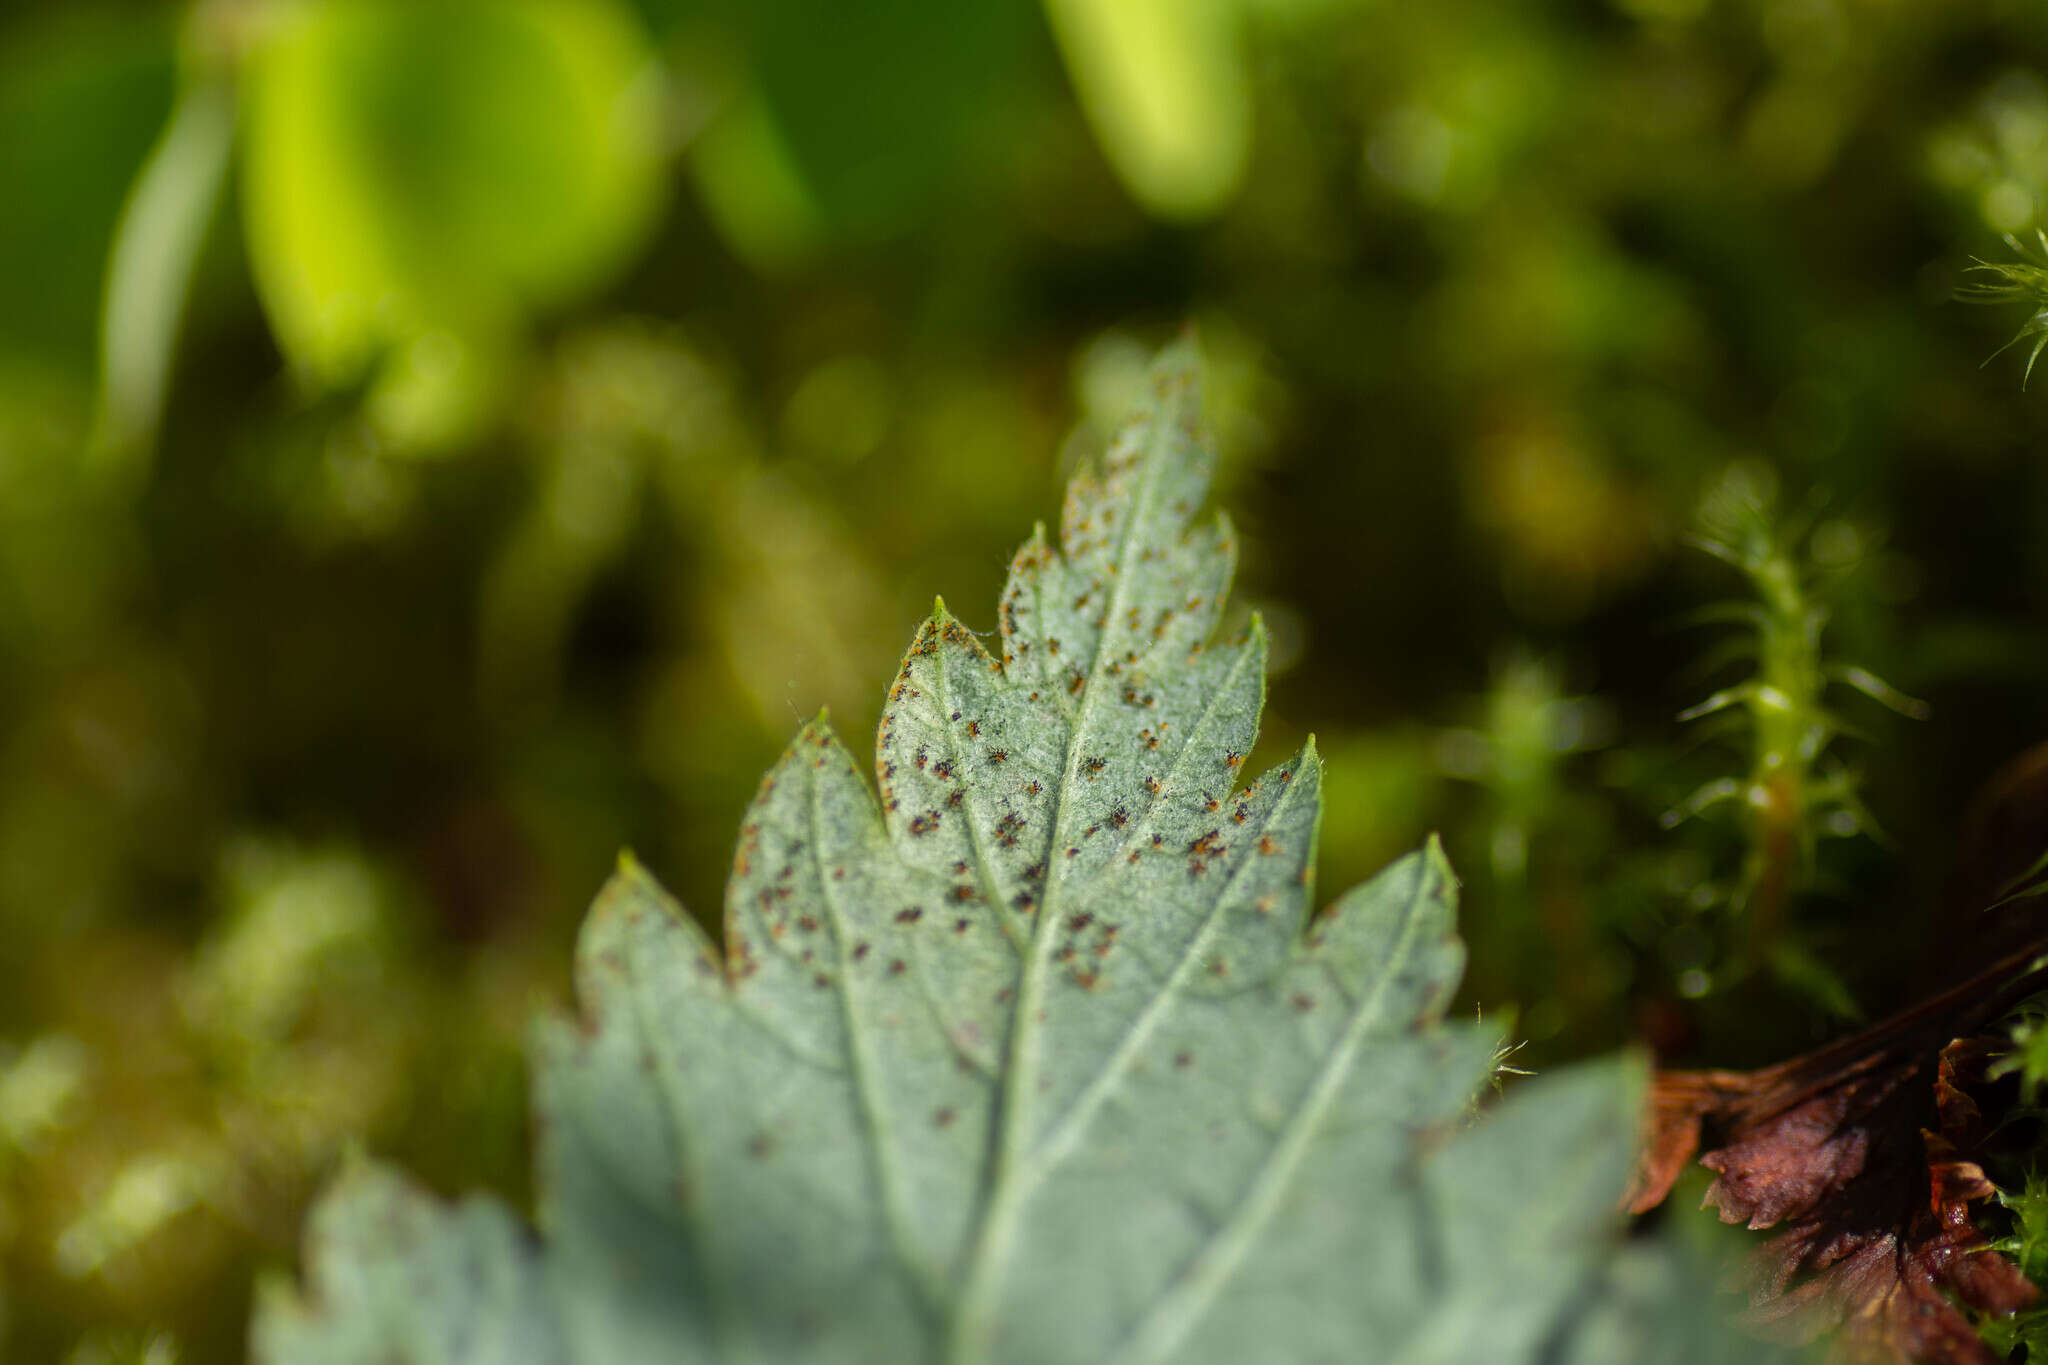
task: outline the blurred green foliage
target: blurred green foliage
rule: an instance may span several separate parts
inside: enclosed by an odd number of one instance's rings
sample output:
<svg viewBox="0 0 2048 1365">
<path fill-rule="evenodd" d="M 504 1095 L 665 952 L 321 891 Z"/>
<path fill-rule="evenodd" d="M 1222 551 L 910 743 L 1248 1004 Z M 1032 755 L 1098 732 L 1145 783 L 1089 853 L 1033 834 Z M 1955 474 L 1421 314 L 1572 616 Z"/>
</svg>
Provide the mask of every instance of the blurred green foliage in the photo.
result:
<svg viewBox="0 0 2048 1365">
<path fill-rule="evenodd" d="M 252 1268 L 290 1262 L 303 1201 L 350 1142 L 369 1142 L 441 1184 L 523 1191 L 523 1021 L 565 991 L 570 931 L 622 844 L 713 921 L 739 810 L 799 717 L 825 703 L 857 735 L 929 600 L 993 601 L 1008 553 L 1120 411 L 1153 343 L 1192 318 L 1201 331 L 1247 583 L 1274 641 L 1270 754 L 1316 727 L 1330 763 L 1320 885 L 1349 885 L 1438 827 L 1467 883 L 1468 1001 L 1518 1018 L 1530 1066 L 1637 1037 L 1681 1061 L 1760 1063 L 1905 999 L 1974 909 L 1945 896 L 1961 814 L 1977 781 L 2047 729 L 2048 477 L 2020 356 L 1980 365 L 2027 317 L 1953 306 L 1958 284 L 2027 282 L 2002 235 L 2029 240 L 2048 214 L 2048 11 L 2028 0 L 1252 0 L 747 5 L 732 0 L 97 0 L 0 8 L 0 1254 L 0 1356 L 24 1360 L 237 1360 Z M 1883 838 L 1821 839 L 1844 803 L 1808 800 L 1786 830 L 1811 851 L 1779 908 L 1779 970 L 1756 971 L 1733 905 L 1760 845 L 1753 821 L 1664 819 L 1700 789 L 1753 777 L 1762 717 L 1717 737 L 1675 717 L 1756 674 L 1692 615 L 1752 589 L 1683 539 L 1728 471 L 1767 471 L 1778 509 L 1759 521 L 1829 611 L 1816 653 L 1930 702 L 1922 723 L 1841 694 L 1843 767 L 1823 775 Z"/>
</svg>

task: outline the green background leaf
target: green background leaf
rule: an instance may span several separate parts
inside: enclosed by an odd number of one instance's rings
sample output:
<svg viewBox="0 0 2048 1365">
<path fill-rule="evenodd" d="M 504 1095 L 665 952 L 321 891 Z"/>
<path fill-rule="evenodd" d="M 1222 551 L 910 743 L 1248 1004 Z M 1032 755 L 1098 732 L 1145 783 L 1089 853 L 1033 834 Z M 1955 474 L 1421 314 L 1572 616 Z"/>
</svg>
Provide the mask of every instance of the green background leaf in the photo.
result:
<svg viewBox="0 0 2048 1365">
<path fill-rule="evenodd" d="M 250 64 L 245 155 L 245 232 L 261 295 L 280 343 L 301 375 L 322 388 L 355 383 L 381 361 L 379 414 L 394 433 L 426 442 L 443 439 L 472 421 L 503 358 L 494 353 L 512 323 L 601 281 L 640 239 L 657 200 L 660 150 L 652 54 L 629 12 L 607 0 L 509 3 L 457 0 L 428 4 L 350 1 L 307 5 L 285 15 Z"/>
<path fill-rule="evenodd" d="M 170 107 L 173 79 L 172 27 L 169 14 L 139 15 L 107 6 L 65 6 L 20 22 L 0 63 L 0 185 L 4 185 L 9 206 L 0 216 L 0 258 L 13 267 L 0 272 L 0 358 L 61 363 L 81 378 L 91 373 L 104 258 L 122 202 Z"/>
</svg>

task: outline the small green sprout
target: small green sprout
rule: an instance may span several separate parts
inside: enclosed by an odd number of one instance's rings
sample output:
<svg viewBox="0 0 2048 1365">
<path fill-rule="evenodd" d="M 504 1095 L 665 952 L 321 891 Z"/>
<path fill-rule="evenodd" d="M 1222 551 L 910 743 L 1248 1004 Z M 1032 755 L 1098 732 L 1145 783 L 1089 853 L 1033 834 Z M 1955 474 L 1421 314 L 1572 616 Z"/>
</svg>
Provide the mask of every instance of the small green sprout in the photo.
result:
<svg viewBox="0 0 2048 1365">
<path fill-rule="evenodd" d="M 2007 1235 L 1993 1242 L 1994 1249 L 2012 1258 L 2036 1285 L 2048 1277 L 2048 1183 L 2038 1171 L 2028 1171 L 2020 1188 L 1999 1187 L 1996 1197 L 2013 1222 Z M 1978 1320 L 1978 1331 L 1987 1344 L 2003 1358 L 2013 1358 L 2015 1352 L 2024 1347 L 2026 1354 L 2019 1358 L 2034 1362 L 2048 1357 L 2048 1308 L 2038 1303 L 2007 1317 L 1987 1315 Z"/>
<path fill-rule="evenodd" d="M 2036 1102 L 2048 1077 L 2048 994 L 2036 994 L 2019 1003 L 2006 1018 L 2005 1027 L 2012 1045 L 2010 1050 L 1995 1056 L 1987 1066 L 1987 1075 L 1994 1079 L 2008 1075 L 2018 1074 L 2023 1100 L 2030 1104 Z M 2043 1271 L 2048 1274 L 2048 1243 L 2044 1243 Z M 2041 1194 L 2043 1212 L 2048 1214 L 2048 1190 Z M 2043 1217 L 2043 1237 L 2048 1239 L 2048 1217 Z"/>
<path fill-rule="evenodd" d="M 2009 262 L 1991 262 L 1975 257 L 1967 272 L 1981 272 L 1992 277 L 1987 281 L 1974 281 L 1957 287 L 1954 295 L 1962 301 L 1988 304 L 2025 303 L 2033 307 L 2033 313 L 2010 340 L 1986 357 L 1984 364 L 2026 338 L 2034 337 L 2023 374 L 2023 390 L 2039 357 L 2048 346 L 2048 232 L 2036 228 L 2036 244 L 2031 246 L 2010 233 L 2004 239 L 2021 259 Z"/>
<path fill-rule="evenodd" d="M 1539 826 L 1554 819 L 1565 805 L 1563 763 L 1571 756 L 1604 747 L 1613 741 L 1615 724 L 1609 707 L 1594 698 L 1568 695 L 1557 667 L 1519 650 L 1496 662 L 1478 726 L 1446 730 L 1437 739 L 1435 759 L 1442 774 L 1483 787 L 1492 798 L 1491 870 L 1499 893 L 1517 899 L 1526 891 L 1532 841 Z"/>
<path fill-rule="evenodd" d="M 1750 759 L 1747 773 L 1709 781 L 1663 817 L 1667 829 L 1718 804 L 1732 803 L 1740 807 L 1748 849 L 1729 907 L 1747 916 L 1752 961 L 1770 960 L 1781 976 L 1800 979 L 1807 975 L 1797 946 L 1779 939 L 1786 901 L 1812 886 L 1816 839 L 1878 833 L 1858 793 L 1861 775 L 1828 751 L 1849 728 L 1826 705 L 1826 692 L 1843 684 L 1910 718 L 1924 717 L 1926 706 L 1897 691 L 1864 667 L 1826 659 L 1820 641 L 1830 612 L 1822 595 L 1822 578 L 1860 557 L 1860 538 L 1842 522 L 1812 529 L 1803 518 L 1780 517 L 1769 471 L 1737 464 L 1712 486 L 1703 501 L 1692 543 L 1746 575 L 1755 599 L 1715 609 L 1705 619 L 1732 621 L 1748 627 L 1748 635 L 1731 642 L 1729 654 L 1755 658 L 1755 673 L 1743 682 L 1720 690 L 1678 716 L 1685 722 L 1721 717 L 1722 730 L 1746 735 Z"/>
</svg>

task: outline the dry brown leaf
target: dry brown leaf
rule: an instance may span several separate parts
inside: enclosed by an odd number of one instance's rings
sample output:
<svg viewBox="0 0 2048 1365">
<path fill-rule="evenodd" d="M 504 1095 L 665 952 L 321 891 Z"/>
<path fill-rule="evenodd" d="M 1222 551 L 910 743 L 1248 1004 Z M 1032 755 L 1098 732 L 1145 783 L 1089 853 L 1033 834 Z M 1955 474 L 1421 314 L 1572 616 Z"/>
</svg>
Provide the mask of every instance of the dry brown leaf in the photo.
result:
<svg viewBox="0 0 2048 1365">
<path fill-rule="evenodd" d="M 1653 1080 L 1647 1132 L 1630 1210 L 1640 1212 L 1660 1204 L 1692 1155 L 1718 1176 L 1703 1201 L 1728 1222 L 1777 1231 L 1749 1260 L 1750 1326 L 1772 1339 L 1804 1342 L 1838 1329 L 1838 1358 L 1856 1365 L 1998 1365 L 1998 1358 L 1980 1340 L 1964 1307 L 2003 1315 L 2035 1299 L 2035 1287 L 1976 1229 L 1970 1206 L 1995 1192 L 1976 1160 L 1985 1126 L 1972 1091 L 1982 1086 L 1991 1041 L 1974 1035 L 2020 997 L 2040 988 L 2044 974 L 2033 955 L 2013 955 L 1961 985 L 1864 1032 L 1785 1063 L 1753 1072 L 1667 1070 Z"/>
</svg>

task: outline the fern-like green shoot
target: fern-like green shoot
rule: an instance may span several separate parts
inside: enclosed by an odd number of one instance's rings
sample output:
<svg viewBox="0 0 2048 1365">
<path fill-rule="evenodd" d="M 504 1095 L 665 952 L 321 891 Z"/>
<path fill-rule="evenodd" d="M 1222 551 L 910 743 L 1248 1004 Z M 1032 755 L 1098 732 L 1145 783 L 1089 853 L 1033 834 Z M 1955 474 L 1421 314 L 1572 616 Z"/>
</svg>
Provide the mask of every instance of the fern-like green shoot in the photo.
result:
<svg viewBox="0 0 2048 1365">
<path fill-rule="evenodd" d="M 1797 947 L 1781 940 L 1785 904 L 1814 881 L 1814 852 L 1818 837 L 1875 833 L 1876 825 L 1859 796 L 1860 774 L 1829 752 L 1846 727 L 1826 704 L 1830 687 L 1844 684 L 1911 718 L 1925 715 L 1925 706 L 1891 687 L 1866 668 L 1826 658 L 1821 639 L 1829 614 L 1805 519 L 1780 515 L 1772 482 L 1764 472 L 1737 465 L 1713 485 L 1704 499 L 1692 544 L 1737 569 L 1748 579 L 1753 599 L 1714 613 L 1748 627 L 1750 637 L 1736 647 L 1756 660 L 1753 674 L 1680 713 L 1681 722 L 1722 716 L 1747 737 L 1748 772 L 1709 781 L 1664 816 L 1667 828 L 1718 804 L 1733 803 L 1742 811 L 1747 851 L 1729 906 L 1747 918 L 1750 957 L 1796 979 Z"/>
<path fill-rule="evenodd" d="M 2036 229 L 2036 243 L 2029 245 L 2010 233 L 2004 239 L 2021 259 L 2008 262 L 1991 262 L 1975 257 L 1967 272 L 1986 274 L 1990 279 L 1966 283 L 1955 290 L 1955 297 L 1962 301 L 1989 304 L 2026 303 L 2035 310 L 2010 340 L 1986 357 L 1985 363 L 2029 337 L 2035 338 L 2028 354 L 2021 387 L 2025 388 L 2036 362 L 2048 344 L 2048 232 Z"/>
</svg>

